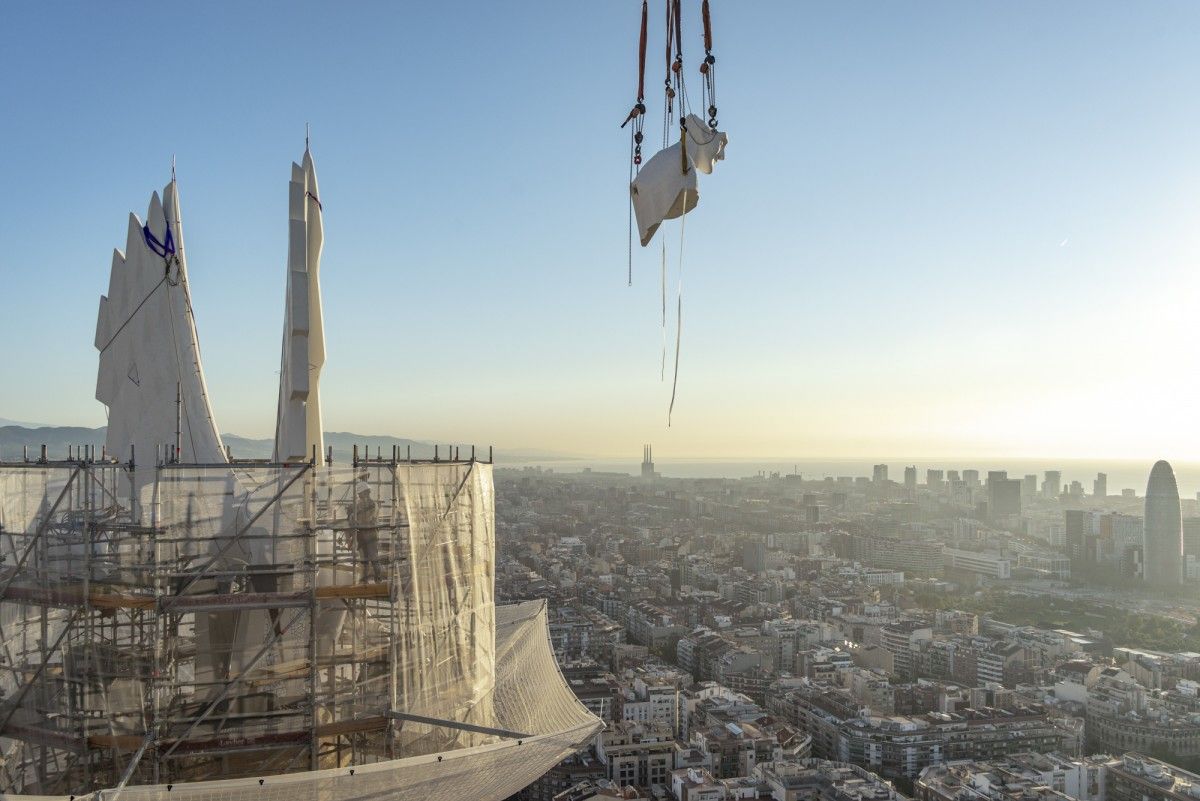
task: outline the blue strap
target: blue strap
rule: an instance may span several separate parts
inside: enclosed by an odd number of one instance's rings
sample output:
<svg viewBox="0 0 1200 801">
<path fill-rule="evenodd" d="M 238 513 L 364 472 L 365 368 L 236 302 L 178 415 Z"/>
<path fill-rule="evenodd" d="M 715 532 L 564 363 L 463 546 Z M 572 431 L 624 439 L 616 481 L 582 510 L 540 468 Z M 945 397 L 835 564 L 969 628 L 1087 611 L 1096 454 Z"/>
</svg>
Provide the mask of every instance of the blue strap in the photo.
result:
<svg viewBox="0 0 1200 801">
<path fill-rule="evenodd" d="M 165 242 L 161 242 L 155 237 L 147 223 L 143 228 L 144 238 L 147 246 L 160 257 L 166 258 L 176 253 L 176 250 L 170 225 L 164 214 L 164 220 L 166 227 Z"/>
</svg>

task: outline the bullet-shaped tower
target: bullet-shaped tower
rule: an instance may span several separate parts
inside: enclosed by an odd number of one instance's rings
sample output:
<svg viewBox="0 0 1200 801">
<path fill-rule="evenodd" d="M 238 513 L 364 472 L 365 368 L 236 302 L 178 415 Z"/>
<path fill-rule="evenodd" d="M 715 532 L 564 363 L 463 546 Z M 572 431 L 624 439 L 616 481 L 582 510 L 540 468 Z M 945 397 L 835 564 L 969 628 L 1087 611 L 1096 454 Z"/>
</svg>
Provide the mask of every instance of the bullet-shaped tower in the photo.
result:
<svg viewBox="0 0 1200 801">
<path fill-rule="evenodd" d="M 1143 561 L 1145 583 L 1158 587 L 1171 587 L 1181 585 L 1183 577 L 1183 550 L 1181 508 L 1176 479 L 1170 463 L 1160 460 L 1153 467 L 1149 478 L 1145 502 Z"/>
</svg>

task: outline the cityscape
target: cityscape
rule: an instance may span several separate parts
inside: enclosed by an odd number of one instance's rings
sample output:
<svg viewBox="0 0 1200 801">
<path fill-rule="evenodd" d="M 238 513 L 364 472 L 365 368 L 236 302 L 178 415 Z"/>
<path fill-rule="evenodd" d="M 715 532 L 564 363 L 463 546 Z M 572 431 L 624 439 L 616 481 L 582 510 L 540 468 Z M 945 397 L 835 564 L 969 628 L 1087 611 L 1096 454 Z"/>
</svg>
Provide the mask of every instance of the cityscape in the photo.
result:
<svg viewBox="0 0 1200 801">
<path fill-rule="evenodd" d="M 545 596 L 551 601 L 550 634 L 560 666 L 578 696 L 607 725 L 590 747 L 569 758 L 521 794 L 521 798 L 785 798 L 1046 799 L 1188 799 L 1200 780 L 1200 509 L 1195 498 L 1180 499 L 1171 465 L 1162 460 L 1148 469 L 1145 489 L 1110 492 L 1103 472 L 1086 487 L 1056 471 L 1010 477 L 1005 471 L 922 469 L 917 465 L 875 464 L 871 476 L 762 473 L 737 479 L 675 478 L 662 474 L 646 445 L 638 473 L 543 468 L 497 469 L 497 594 L 512 601 Z"/>
<path fill-rule="evenodd" d="M 1194 324 L 1200 287 L 1200 3 L 1166 0 L 828 2 L 699 0 L 418 3 L 406 0 L 168 3 L 0 3 L 0 400 L 0 801 L 1200 801 L 1200 434 Z"/>
</svg>

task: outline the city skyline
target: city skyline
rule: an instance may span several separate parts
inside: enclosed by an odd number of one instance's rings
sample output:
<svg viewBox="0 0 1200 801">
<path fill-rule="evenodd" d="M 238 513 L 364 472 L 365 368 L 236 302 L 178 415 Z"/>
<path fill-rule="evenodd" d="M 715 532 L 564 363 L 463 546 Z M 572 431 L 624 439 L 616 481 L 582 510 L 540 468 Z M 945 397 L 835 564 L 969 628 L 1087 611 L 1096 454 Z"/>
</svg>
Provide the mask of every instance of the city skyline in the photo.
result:
<svg viewBox="0 0 1200 801">
<path fill-rule="evenodd" d="M 629 0 L 623 3 L 292 3 L 114 4 L 0 5 L 0 105 L 15 112 L 0 149 L 0 342 L 0 801 L 273 801 L 310 796 L 351 801 L 1200 801 L 1200 434 L 1194 349 L 1200 207 L 1200 3 L 1099 0 L 801 4 L 782 0 Z"/>
<path fill-rule="evenodd" d="M 1188 460 L 1200 453 L 1188 403 L 1199 387 L 1187 364 L 1198 216 L 1193 63 L 1200 8 L 1168 3 L 1152 16 L 1114 4 L 928 5 L 909 9 L 775 5 L 721 14 L 722 70 L 722 119 L 731 133 L 726 169 L 712 176 L 687 230 L 684 337 L 674 426 L 665 427 L 669 382 L 660 382 L 657 254 L 635 251 L 633 289 L 625 284 L 625 141 L 615 133 L 633 80 L 636 18 L 600 5 L 529 5 L 457 18 L 453 9 L 427 8 L 412 17 L 375 5 L 348 48 L 345 19 L 316 5 L 294 16 L 241 9 L 239 26 L 202 11 L 142 6 L 138 25 L 189 31 L 167 69 L 149 70 L 96 44 L 123 37 L 127 20 L 83 4 L 59 28 L 61 57 L 38 74 L 0 86 L 0 99 L 36 123 L 10 129 L 5 193 L 0 200 L 0 272 L 12 297 L 0 333 L 10 343 L 0 395 L 0 417 L 62 425 L 101 425 L 104 408 L 92 399 L 91 316 L 128 208 L 138 208 L 177 160 L 200 338 L 220 429 L 247 436 L 270 436 L 277 383 L 281 285 L 286 265 L 285 194 L 278 188 L 309 124 L 322 173 L 327 232 L 325 309 L 331 332 L 324 409 L 328 428 L 617 456 L 650 439 L 677 457 L 868 456 L 893 453 Z M 439 83 L 466 84 L 499 67 L 499 82 L 535 84 L 559 105 L 530 125 L 523 104 L 482 91 L 470 105 L 443 96 Z M 483 122 L 510 127 L 531 155 L 527 168 L 477 155 L 470 131 Z M 11 73 L 35 56 L 37 15 L 9 7 L 0 62 Z M 575 42 L 537 36 L 515 50 L 506 44 L 541 26 L 590 31 L 589 69 L 567 74 L 541 67 L 577 58 Z M 305 57 L 317 78 L 301 87 L 270 53 L 311 36 L 320 42 Z M 142 109 L 145 97 L 173 98 L 168 125 L 137 126 L 107 109 Z M 397 83 L 434 62 L 446 68 L 440 82 Z M 413 107 L 447 123 L 440 130 L 408 126 Z M 796 75 L 796 103 L 778 102 L 788 91 L 762 75 Z M 580 119 L 596 121 L 598 134 L 580 159 Z M 414 341 L 405 326 L 438 329 L 436 348 Z M 396 49 L 386 45 L 408 23 L 425 32 Z M 470 44 L 456 59 L 444 56 L 450 36 Z M 220 41 L 226 59 L 214 69 L 206 42 Z M 560 180 L 567 162 L 592 192 Z M 376 392 L 358 391 L 361 376 L 379 374 Z M 481 390 L 465 397 L 455 385 L 469 378 Z M 678 229 L 667 226 L 670 256 L 677 256 Z M 128 73 L 141 76 L 137 95 L 126 92 Z M 56 335 L 28 338 L 50 320 Z M 378 60 L 362 80 L 364 52 Z M 464 183 L 495 189 L 463 194 Z"/>
</svg>

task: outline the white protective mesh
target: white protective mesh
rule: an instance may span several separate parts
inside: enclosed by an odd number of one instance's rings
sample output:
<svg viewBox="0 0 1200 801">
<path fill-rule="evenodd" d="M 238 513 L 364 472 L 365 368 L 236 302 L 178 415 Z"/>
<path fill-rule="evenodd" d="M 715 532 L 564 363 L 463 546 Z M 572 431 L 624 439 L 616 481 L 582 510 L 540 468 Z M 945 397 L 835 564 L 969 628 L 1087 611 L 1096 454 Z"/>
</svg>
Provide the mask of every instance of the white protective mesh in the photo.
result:
<svg viewBox="0 0 1200 801">
<path fill-rule="evenodd" d="M 602 725 L 575 697 L 558 670 L 549 641 L 544 601 L 536 601 L 497 607 L 497 646 L 496 723 L 507 728 L 523 728 L 534 736 L 508 739 L 442 753 L 380 762 L 359 767 L 306 772 L 252 779 L 146 786 L 126 787 L 119 796 L 124 801 L 297 801 L 302 798 L 334 801 L 385 798 L 401 801 L 425 799 L 432 801 L 499 800 L 519 791 L 590 740 Z M 115 801 L 114 790 L 99 791 L 97 801 Z M 28 796 L 13 796 L 14 801 Z"/>
<path fill-rule="evenodd" d="M 402 487 L 408 521 L 407 566 L 400 588 L 399 650 L 406 656 L 398 675 L 406 711 L 419 715 L 492 726 L 491 693 L 495 684 L 494 509 L 490 468 L 474 463 L 453 463 L 430 467 L 400 464 L 396 470 L 397 485 Z M 401 733 L 405 753 L 477 744 L 480 735 L 443 729 L 417 735 L 411 726 Z"/>
<path fill-rule="evenodd" d="M 319 384 L 321 371 L 326 359 L 319 273 L 323 236 L 322 212 L 314 162 L 307 147 L 301 164 L 293 163 L 289 192 L 289 235 L 287 281 L 278 409 L 274 452 L 276 460 L 307 459 L 313 451 L 324 456 L 324 448 Z"/>
<path fill-rule="evenodd" d="M 157 192 L 152 195 L 145 220 L 129 215 L 125 251 L 114 250 L 107 294 L 100 299 L 95 345 L 100 354 L 95 397 L 108 408 L 106 443 L 109 453 L 128 460 L 133 446 L 136 463 L 135 480 L 139 487 L 154 481 L 156 451 L 176 442 L 188 461 L 224 462 L 225 450 L 209 402 L 190 294 L 178 184 L 173 180 L 164 188 L 161 199 Z"/>
<path fill-rule="evenodd" d="M 1 787 L 60 798 L 116 785 L 139 745 L 151 740 L 121 796 L 311 794 L 334 799 L 384 794 L 404 798 L 502 798 L 529 783 L 588 740 L 600 726 L 561 679 L 548 638 L 544 605 L 539 602 L 497 608 L 494 603 L 494 521 L 491 466 L 474 462 L 400 463 L 375 461 L 347 467 L 247 464 L 161 467 L 136 506 L 119 500 L 129 478 L 115 465 L 0 465 L 1 661 L 18 669 L 0 671 Z"/>
</svg>

